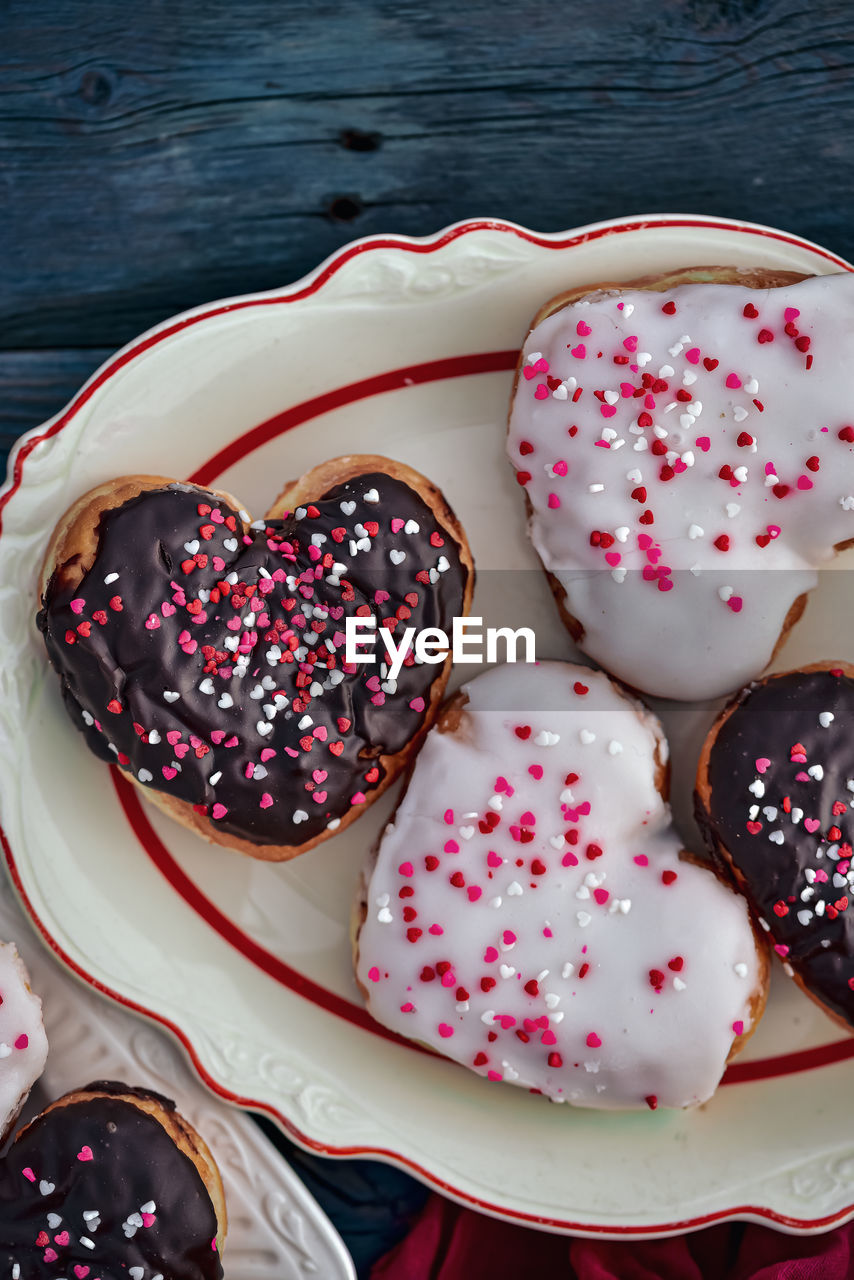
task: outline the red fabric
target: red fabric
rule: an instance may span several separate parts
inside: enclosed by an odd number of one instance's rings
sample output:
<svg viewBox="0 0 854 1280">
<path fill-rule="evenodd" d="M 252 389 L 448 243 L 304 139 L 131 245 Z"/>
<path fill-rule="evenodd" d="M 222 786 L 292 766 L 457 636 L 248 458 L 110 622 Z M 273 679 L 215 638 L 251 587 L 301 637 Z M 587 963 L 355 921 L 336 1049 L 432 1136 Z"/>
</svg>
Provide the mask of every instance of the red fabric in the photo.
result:
<svg viewBox="0 0 854 1280">
<path fill-rule="evenodd" d="M 616 1242 L 570 1238 L 543 1233 L 480 1215 L 433 1195 L 408 1235 L 373 1267 L 370 1280 L 523 1280 L 527 1277 L 561 1280 L 849 1280 L 854 1274 L 854 1224 L 812 1237 L 793 1237 L 753 1224 L 725 1224 L 671 1239 L 656 1241 Z"/>
</svg>

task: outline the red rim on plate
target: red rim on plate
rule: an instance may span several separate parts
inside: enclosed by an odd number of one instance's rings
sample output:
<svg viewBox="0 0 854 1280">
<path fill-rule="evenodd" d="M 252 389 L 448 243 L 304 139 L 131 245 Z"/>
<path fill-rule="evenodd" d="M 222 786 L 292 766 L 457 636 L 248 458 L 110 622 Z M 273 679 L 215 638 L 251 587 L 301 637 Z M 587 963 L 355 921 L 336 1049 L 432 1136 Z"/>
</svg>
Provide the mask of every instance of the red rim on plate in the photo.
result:
<svg viewBox="0 0 854 1280">
<path fill-rule="evenodd" d="M 26 460 L 40 443 L 61 432 L 93 394 L 129 362 L 183 329 L 228 312 L 293 302 L 315 294 L 347 261 L 370 250 L 391 248 L 417 254 L 428 254 L 473 231 L 501 231 L 543 248 L 566 249 L 607 236 L 646 229 L 706 228 L 765 236 L 810 252 L 845 270 L 854 270 L 845 260 L 808 241 L 771 228 L 713 218 L 655 215 L 594 225 L 566 237 L 540 236 L 513 224 L 479 219 L 457 224 L 428 239 L 371 237 L 346 246 L 290 290 L 216 303 L 181 316 L 140 337 L 106 363 L 52 422 L 23 436 L 10 455 L 8 480 L 0 496 L 0 536 L 5 507 L 22 485 Z M 492 1215 L 554 1231 L 615 1237 L 662 1237 L 737 1218 L 753 1218 L 793 1232 L 819 1232 L 840 1224 L 854 1215 L 854 1202 L 825 1217 L 808 1219 L 785 1215 L 765 1206 L 741 1205 L 673 1222 L 648 1225 L 590 1224 L 515 1210 L 493 1203 L 453 1186 L 401 1153 L 373 1146 L 334 1146 L 312 1139 L 274 1107 L 225 1089 L 204 1067 L 189 1036 L 176 1024 L 98 981 L 57 944 L 27 895 L 8 837 L 0 827 L 0 838 L 14 887 L 43 940 L 64 965 L 96 991 L 161 1025 L 182 1044 L 201 1079 L 219 1097 L 242 1107 L 265 1112 L 304 1148 L 329 1156 L 378 1158 L 399 1166 L 457 1201 Z M 233 948 L 291 991 L 367 1032 L 425 1053 L 376 1024 L 364 1009 L 314 983 L 263 948 L 225 917 L 185 874 L 157 836 L 135 792 L 118 770 L 112 772 L 124 815 L 140 844 L 174 891 Z M 517 360 L 516 350 L 461 355 L 389 371 L 338 388 L 290 408 L 250 429 L 197 468 L 189 480 L 211 486 L 226 467 L 274 438 L 329 411 L 378 394 L 438 380 L 512 370 Z M 744 1083 L 827 1066 L 854 1057 L 854 1037 L 798 1052 L 729 1066 L 724 1084 Z"/>
</svg>

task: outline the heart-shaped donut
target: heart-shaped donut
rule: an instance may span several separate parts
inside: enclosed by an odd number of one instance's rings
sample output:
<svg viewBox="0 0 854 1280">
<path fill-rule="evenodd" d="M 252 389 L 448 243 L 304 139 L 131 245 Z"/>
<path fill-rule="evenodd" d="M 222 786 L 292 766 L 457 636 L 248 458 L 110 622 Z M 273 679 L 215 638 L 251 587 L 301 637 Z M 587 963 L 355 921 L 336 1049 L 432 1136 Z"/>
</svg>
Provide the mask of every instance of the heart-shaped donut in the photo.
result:
<svg viewBox="0 0 854 1280">
<path fill-rule="evenodd" d="M 2 942 L 0 946 L 0 1144 L 5 1139 L 25 1102 L 33 1085 L 44 1069 L 48 1046 L 41 1013 L 41 1000 L 30 988 L 28 973 L 14 943 Z"/>
<path fill-rule="evenodd" d="M 822 662 L 798 671 L 776 674 L 744 689 L 719 717 L 705 742 L 698 769 L 696 789 L 697 816 L 712 851 L 723 859 L 770 938 L 788 974 L 845 1029 L 854 1029 L 854 824 L 851 811 L 854 806 L 854 667 L 842 662 Z"/>
<path fill-rule="evenodd" d="M 405 796 L 385 833 L 358 904 L 357 977 L 375 1019 L 487 1077 L 529 1087 L 553 1099 L 595 1108 L 682 1107 L 700 1103 L 714 1092 L 727 1060 L 754 1028 L 764 1004 L 768 964 L 754 937 L 745 902 L 710 871 L 684 855 L 665 800 L 667 746 L 656 719 L 603 675 L 581 667 L 553 663 L 496 667 L 467 684 L 447 705 L 417 758 Z"/>
<path fill-rule="evenodd" d="M 561 295 L 542 310 L 524 345 L 509 426 L 508 450 L 529 505 L 530 534 L 571 632 L 583 649 L 630 686 L 657 695 L 689 700 L 726 695 L 761 672 L 798 615 L 819 568 L 854 536 L 854 274 L 805 279 L 786 272 L 717 268 L 697 268 L 618 285 L 584 286 Z"/>
<path fill-rule="evenodd" d="M 117 1083 L 100 1081 L 60 1098 L 20 1132 L 0 1165 L 0 1264 L 4 1276 L 26 1280 L 201 1280 L 222 1280 L 220 1254 L 226 1231 L 225 1201 L 218 1171 L 206 1144 L 165 1097 Z"/>
<path fill-rule="evenodd" d="M 451 631 L 452 618 L 467 612 L 473 587 L 473 564 L 464 533 L 437 488 L 404 464 L 366 455 L 324 463 L 285 490 L 266 518 L 254 523 L 230 496 L 157 477 L 130 477 L 99 487 L 72 507 L 57 527 L 46 561 L 39 623 L 70 714 L 95 753 L 123 768 L 166 811 L 210 840 L 268 860 L 284 860 L 307 850 L 357 817 L 397 775 L 436 713 L 451 661 L 420 665 L 410 650 L 395 679 L 377 656 L 373 666 L 346 662 L 346 618 L 367 618 L 391 632 L 436 627 Z"/>
</svg>

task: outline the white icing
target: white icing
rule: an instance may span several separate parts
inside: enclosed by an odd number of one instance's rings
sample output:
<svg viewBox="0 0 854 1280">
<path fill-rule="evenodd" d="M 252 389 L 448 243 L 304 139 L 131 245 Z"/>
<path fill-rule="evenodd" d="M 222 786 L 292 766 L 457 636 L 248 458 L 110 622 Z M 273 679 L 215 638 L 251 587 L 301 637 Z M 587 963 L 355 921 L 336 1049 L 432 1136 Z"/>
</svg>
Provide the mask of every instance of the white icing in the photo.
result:
<svg viewBox="0 0 854 1280">
<path fill-rule="evenodd" d="M 0 943 L 0 1088 L 0 1136 L 5 1135 L 16 1118 L 32 1087 L 44 1069 L 48 1047 L 41 1014 L 41 1000 L 29 988 L 29 976 L 14 943 Z"/>
<path fill-rule="evenodd" d="M 750 1025 L 749 1003 L 758 983 L 758 962 L 745 904 L 706 870 L 678 859 L 681 845 L 655 784 L 656 760 L 667 756 L 657 721 L 600 673 L 563 663 L 495 667 L 463 687 L 470 699 L 455 733 L 430 731 L 392 825 L 385 832 L 365 896 L 367 914 L 359 938 L 358 978 L 368 992 L 370 1012 L 382 1023 L 470 1067 L 579 1105 L 601 1108 L 643 1107 L 652 1095 L 660 1106 L 682 1107 L 708 1099 L 719 1080 L 739 1022 Z M 422 970 L 450 960 L 453 980 L 421 981 Z M 521 817 L 533 813 L 534 839 L 521 843 Z M 461 839 L 462 815 L 477 814 L 472 838 Z M 487 835 L 479 827 L 488 814 L 501 820 Z M 650 984 L 650 969 L 664 974 L 661 993 Z M 594 861 L 585 856 L 590 843 L 604 850 Z M 561 839 L 571 829 L 580 832 L 576 845 Z M 582 745 L 580 731 L 595 733 L 595 741 Z M 676 881 L 664 885 L 661 873 L 676 871 Z M 406 937 L 411 927 L 423 930 L 414 943 Z M 506 1016 L 516 1021 L 504 1029 L 494 1018 Z M 480 986 L 483 977 L 496 979 L 488 992 Z M 499 813 L 489 803 L 496 794 L 503 802 Z M 454 874 L 462 873 L 465 885 L 452 885 Z M 418 912 L 414 920 L 404 920 L 405 908 Z M 562 865 L 571 852 L 578 865 Z M 515 731 L 531 727 L 525 741 Z M 429 871 L 425 857 L 440 861 Z M 451 840 L 460 852 L 444 851 Z M 681 956 L 682 968 L 667 965 Z"/>
<path fill-rule="evenodd" d="M 816 584 L 816 569 L 832 557 L 834 545 L 854 537 L 854 445 L 838 436 L 854 419 L 854 275 L 846 273 L 763 291 L 724 285 L 685 285 L 660 293 L 637 291 L 598 295 L 550 316 L 531 333 L 525 348 L 549 366 L 539 370 L 527 355 L 528 378 L 521 375 L 511 415 L 508 448 L 516 469 L 530 472 L 531 538 L 545 566 L 566 589 L 568 610 L 585 629 L 582 647 L 613 673 L 651 694 L 692 700 L 721 695 L 743 684 L 766 667 L 793 600 Z M 645 374 L 669 364 L 674 372 L 650 403 L 631 394 Z M 652 555 L 671 570 L 669 590 L 641 576 L 650 561 L 638 541 L 653 538 Z M 627 526 L 629 537 L 605 549 L 590 545 L 591 531 L 614 533 Z M 546 377 L 574 381 L 580 398 L 561 399 L 547 386 Z M 795 310 L 796 336 L 785 334 L 787 308 Z M 596 390 L 621 392 L 613 405 L 594 396 Z M 728 552 L 714 546 L 721 534 L 732 540 Z M 658 478 L 665 464 L 678 472 L 668 481 Z M 647 488 L 646 502 L 629 496 L 638 486 Z M 733 483 L 718 474 L 725 463 L 733 469 Z M 742 315 L 747 303 L 758 308 L 756 319 Z M 638 522 L 645 510 L 653 511 L 654 524 Z M 773 342 L 758 342 L 762 329 L 774 334 Z M 779 483 L 790 487 L 781 499 L 773 491 Z M 779 530 L 763 548 L 754 539 L 768 535 Z M 808 351 L 797 350 L 797 339 L 810 339 Z M 675 315 L 661 311 L 668 301 L 676 302 Z M 615 355 L 628 356 L 629 364 L 615 365 Z M 524 440 L 534 446 L 533 453 L 519 450 Z M 754 443 L 736 444 L 743 431 Z M 660 439 L 667 453 L 651 452 Z M 805 464 L 817 456 L 818 472 Z M 690 399 L 676 399 L 690 385 Z"/>
</svg>

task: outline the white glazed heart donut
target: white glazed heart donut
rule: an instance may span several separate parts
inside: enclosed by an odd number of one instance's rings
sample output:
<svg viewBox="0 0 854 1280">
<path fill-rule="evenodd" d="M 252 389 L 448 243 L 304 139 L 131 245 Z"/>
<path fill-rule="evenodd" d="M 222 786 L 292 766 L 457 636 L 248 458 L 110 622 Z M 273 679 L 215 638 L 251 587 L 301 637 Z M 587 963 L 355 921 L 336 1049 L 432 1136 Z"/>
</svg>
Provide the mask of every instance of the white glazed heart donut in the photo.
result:
<svg viewBox="0 0 854 1280">
<path fill-rule="evenodd" d="M 764 1002 L 768 963 L 753 934 L 744 902 L 709 870 L 685 859 L 663 795 L 667 748 L 657 721 L 602 674 L 561 662 L 496 667 L 473 680 L 448 704 L 418 757 L 405 795 L 384 835 L 359 904 L 356 973 L 373 1016 L 389 1028 L 439 1051 L 494 1081 L 508 1081 L 578 1105 L 601 1108 L 683 1107 L 702 1102 L 714 1092 L 728 1058 L 755 1026 Z"/>
<path fill-rule="evenodd" d="M 41 1013 L 41 999 L 30 990 L 28 973 L 14 943 L 0 943 L 0 1138 L 8 1133 L 26 1100 L 33 1085 L 43 1072 L 48 1048 Z"/>
<path fill-rule="evenodd" d="M 643 287 L 585 286 L 548 303 L 525 343 L 509 425 L 508 451 L 529 504 L 531 537 L 575 637 L 586 652 L 631 687 L 661 696 L 692 700 L 726 694 L 760 673 L 803 607 L 803 596 L 817 581 L 816 570 L 854 535 L 854 276 L 847 273 L 780 284 L 791 274 L 699 267 L 634 283 Z"/>
</svg>

